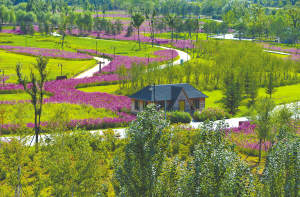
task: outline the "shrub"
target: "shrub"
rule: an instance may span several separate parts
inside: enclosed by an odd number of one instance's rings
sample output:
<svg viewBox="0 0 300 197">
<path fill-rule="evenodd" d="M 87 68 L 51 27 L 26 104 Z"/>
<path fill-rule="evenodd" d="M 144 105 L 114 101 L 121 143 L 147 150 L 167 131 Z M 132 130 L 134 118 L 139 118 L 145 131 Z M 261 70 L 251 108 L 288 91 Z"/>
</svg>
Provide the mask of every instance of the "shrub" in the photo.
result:
<svg viewBox="0 0 300 197">
<path fill-rule="evenodd" d="M 8 40 L 0 40 L 0 43 L 14 43 L 14 41 Z"/>
<path fill-rule="evenodd" d="M 133 28 L 130 24 L 130 26 L 128 26 L 126 35 L 124 36 L 127 37 L 131 37 L 133 33 Z"/>
<path fill-rule="evenodd" d="M 190 123 L 192 119 L 190 113 L 186 112 L 182 112 L 176 111 L 174 112 L 169 112 L 167 113 L 167 117 L 171 122 L 172 123 Z"/>
<path fill-rule="evenodd" d="M 8 33 L 0 33 L 0 37 L 12 37 L 12 34 Z"/>
<path fill-rule="evenodd" d="M 211 120 L 209 121 L 216 120 L 220 120 L 224 118 L 226 118 L 230 115 L 226 112 L 223 111 L 225 110 L 214 108 L 206 108 L 208 109 L 204 109 L 201 111 L 196 111 L 194 114 L 194 118 L 196 121 L 200 121 Z"/>
</svg>

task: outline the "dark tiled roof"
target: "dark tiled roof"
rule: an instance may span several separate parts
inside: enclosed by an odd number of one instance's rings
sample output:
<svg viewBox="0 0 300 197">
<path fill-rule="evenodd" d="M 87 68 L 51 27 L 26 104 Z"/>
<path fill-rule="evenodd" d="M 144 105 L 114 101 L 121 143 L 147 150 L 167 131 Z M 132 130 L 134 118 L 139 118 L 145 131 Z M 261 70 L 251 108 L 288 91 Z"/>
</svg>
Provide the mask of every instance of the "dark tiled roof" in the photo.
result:
<svg viewBox="0 0 300 197">
<path fill-rule="evenodd" d="M 183 89 L 184 89 L 189 99 L 198 98 L 205 98 L 209 97 L 207 96 L 195 88 L 190 85 L 186 83 L 182 83 L 184 84 L 173 84 L 159 85 L 155 85 L 155 101 L 164 101 L 167 96 L 167 100 L 172 100 L 177 98 L 182 90 Z M 130 98 L 148 101 L 153 102 L 154 100 L 154 89 L 151 91 L 149 90 L 151 86 L 148 86 L 128 97 Z"/>
</svg>

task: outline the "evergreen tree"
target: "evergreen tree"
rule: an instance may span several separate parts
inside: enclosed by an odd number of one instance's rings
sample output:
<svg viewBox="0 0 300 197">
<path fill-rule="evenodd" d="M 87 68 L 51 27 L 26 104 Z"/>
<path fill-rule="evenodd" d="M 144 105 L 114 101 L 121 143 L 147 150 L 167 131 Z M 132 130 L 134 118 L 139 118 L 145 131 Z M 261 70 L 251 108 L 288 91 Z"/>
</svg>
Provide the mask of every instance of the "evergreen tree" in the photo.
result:
<svg viewBox="0 0 300 197">
<path fill-rule="evenodd" d="M 32 37 L 35 33 L 35 30 L 32 24 L 33 23 L 30 23 L 29 32 L 29 33 Z"/>
<path fill-rule="evenodd" d="M 23 20 L 20 25 L 20 28 L 23 33 L 24 31 L 24 34 L 27 34 L 28 33 L 27 29 L 26 24 Z"/>
<path fill-rule="evenodd" d="M 268 74 L 266 87 L 265 91 L 267 95 L 268 93 L 270 96 L 271 99 L 271 95 L 277 91 L 277 89 L 275 87 L 275 85 L 273 69 L 271 69 L 271 70 Z"/>
<path fill-rule="evenodd" d="M 250 82 L 248 90 L 249 89 L 248 95 L 249 93 L 249 98 L 251 99 L 248 104 L 251 106 L 251 105 L 255 104 L 256 99 L 258 95 L 258 82 L 256 78 L 254 77 L 253 76 Z"/>
<path fill-rule="evenodd" d="M 235 75 L 233 71 L 230 71 L 230 74 L 228 71 L 224 79 L 224 86 L 223 93 L 224 97 L 222 98 L 222 102 L 224 106 L 224 108 L 230 112 L 231 113 L 236 113 L 240 104 L 242 100 L 242 84 L 240 81 Z"/>
<path fill-rule="evenodd" d="M 49 25 L 46 21 L 44 24 L 44 30 L 45 34 L 49 34 Z"/>
<path fill-rule="evenodd" d="M 43 37 L 44 30 L 44 28 L 42 24 L 43 23 L 39 23 L 39 31 Z"/>
</svg>

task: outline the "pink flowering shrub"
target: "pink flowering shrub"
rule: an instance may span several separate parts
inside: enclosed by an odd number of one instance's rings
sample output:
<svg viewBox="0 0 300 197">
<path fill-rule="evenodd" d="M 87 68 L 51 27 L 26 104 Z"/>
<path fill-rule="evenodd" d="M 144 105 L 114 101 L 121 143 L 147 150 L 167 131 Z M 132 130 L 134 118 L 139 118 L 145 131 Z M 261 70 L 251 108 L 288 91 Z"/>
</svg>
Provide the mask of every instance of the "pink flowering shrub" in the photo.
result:
<svg viewBox="0 0 300 197">
<path fill-rule="evenodd" d="M 248 121 L 248 122 L 243 123 L 238 127 L 230 128 L 226 129 L 227 139 L 229 140 L 237 146 L 238 151 L 244 154 L 254 156 L 258 156 L 259 152 L 259 140 L 255 131 L 255 130 L 257 126 L 258 125 L 252 124 Z M 271 147 L 271 143 L 269 141 L 265 141 L 262 145 L 262 155 L 265 156 L 267 151 Z"/>
<path fill-rule="evenodd" d="M 222 109 L 214 108 L 206 108 L 200 111 L 195 111 L 194 114 L 194 119 L 197 121 L 201 121 L 210 120 L 208 121 L 216 120 L 220 120 L 224 118 L 228 118 L 229 116 L 229 114 L 223 110 Z"/>
<path fill-rule="evenodd" d="M 124 112 L 118 112 L 116 113 L 120 116 L 119 117 L 111 118 L 98 118 L 80 119 L 76 119 L 70 120 L 70 122 L 65 123 L 68 129 L 72 130 L 73 129 L 77 127 L 78 128 L 84 128 L 88 130 L 93 130 L 118 127 L 123 127 L 128 126 L 129 123 L 135 119 L 135 116 L 129 115 Z M 0 129 L 2 129 L 3 134 L 9 134 L 14 133 L 17 128 L 19 128 L 19 125 L 13 124 L 4 124 L 3 123 L 2 128 L 0 124 Z M 57 123 L 47 122 L 42 122 L 41 125 L 43 131 L 46 132 L 51 132 L 51 128 L 57 127 Z M 34 123 L 28 123 L 26 124 L 28 129 L 34 129 Z"/>
</svg>

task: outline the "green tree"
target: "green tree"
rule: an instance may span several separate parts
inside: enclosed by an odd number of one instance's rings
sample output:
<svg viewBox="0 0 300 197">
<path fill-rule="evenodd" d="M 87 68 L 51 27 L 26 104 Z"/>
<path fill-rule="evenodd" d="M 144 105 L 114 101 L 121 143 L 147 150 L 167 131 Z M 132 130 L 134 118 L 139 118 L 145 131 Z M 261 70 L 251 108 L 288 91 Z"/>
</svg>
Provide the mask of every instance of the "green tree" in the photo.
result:
<svg viewBox="0 0 300 197">
<path fill-rule="evenodd" d="M 22 73 L 22 64 L 19 62 L 16 66 L 16 72 L 18 77 L 18 81 L 23 87 L 26 92 L 30 95 L 31 99 L 31 103 L 33 104 L 34 110 L 35 116 L 34 114 L 35 119 L 34 123 L 35 127 L 36 141 L 36 151 L 38 151 L 38 137 L 40 130 L 40 126 L 42 113 L 43 99 L 46 92 L 44 88 L 44 85 L 46 81 L 49 74 L 49 71 L 47 70 L 47 66 L 49 59 L 41 56 L 38 56 L 36 60 L 38 62 L 36 63 L 32 63 L 33 67 L 36 69 L 38 73 L 38 78 L 36 75 L 32 68 L 31 67 L 30 80 L 29 80 L 26 75 L 25 78 Z M 28 86 L 29 83 L 33 84 L 31 85 L 33 86 Z"/>
<path fill-rule="evenodd" d="M 35 30 L 32 24 L 33 23 L 30 23 L 29 28 L 29 33 L 32 37 L 35 33 Z"/>
<path fill-rule="evenodd" d="M 132 122 L 128 130 L 128 134 L 130 139 L 125 149 L 125 159 L 121 161 L 121 158 L 116 158 L 113 182 L 115 194 L 119 196 L 153 196 L 155 193 L 155 187 L 158 183 L 158 177 L 160 176 L 165 158 L 165 151 L 169 139 L 164 133 L 164 129 L 169 126 L 169 121 L 163 118 L 163 113 L 156 111 L 155 107 L 151 104 L 142 112 L 137 115 L 137 120 Z"/>
<path fill-rule="evenodd" d="M 271 97 L 271 95 L 275 93 L 277 91 L 274 77 L 273 69 L 272 68 L 270 72 L 268 72 L 268 75 L 266 83 L 265 93 L 270 95 L 270 99 Z"/>
<path fill-rule="evenodd" d="M 272 112 L 275 108 L 275 104 L 273 100 L 266 98 L 265 99 L 261 98 L 255 104 L 251 109 L 249 119 L 253 121 L 253 125 L 254 124 L 258 125 L 255 130 L 257 134 L 257 136 L 259 140 L 259 159 L 258 163 L 260 163 L 261 159 L 261 155 L 262 145 L 266 140 L 271 140 L 272 136 L 272 130 L 274 126 L 274 122 L 273 122 L 275 119 Z"/>
<path fill-rule="evenodd" d="M 139 46 L 139 50 L 141 50 L 140 41 L 139 31 L 139 27 L 141 26 L 144 21 L 144 17 L 139 13 L 134 13 L 132 16 L 132 24 L 138 31 L 138 38 Z"/>
<path fill-rule="evenodd" d="M 172 36 L 172 43 L 173 41 L 173 33 L 177 18 L 176 14 L 175 16 L 171 16 L 170 14 L 166 14 L 164 17 L 164 19 L 168 25 L 171 30 Z"/>
<path fill-rule="evenodd" d="M 234 71 L 227 71 L 226 75 L 224 79 L 224 83 L 223 92 L 224 97 L 222 98 L 222 102 L 224 106 L 224 108 L 228 110 L 231 113 L 236 113 L 240 104 L 242 100 L 242 85 L 240 81 L 237 76 L 236 77 Z"/>
<path fill-rule="evenodd" d="M 201 127 L 201 131 L 197 136 L 197 144 L 194 151 L 194 157 L 189 161 L 187 165 L 184 165 L 179 172 L 181 171 L 180 181 L 178 183 L 182 196 L 245 196 L 249 195 L 250 196 L 255 195 L 254 185 L 253 183 L 255 179 L 251 174 L 248 164 L 240 159 L 237 152 L 234 151 L 234 147 L 231 145 L 224 139 L 225 135 L 224 129 L 226 128 L 225 122 L 221 121 L 219 124 L 215 125 L 212 123 L 206 123 Z"/>
<path fill-rule="evenodd" d="M 49 24 L 50 23 L 46 22 L 44 24 L 44 31 L 46 35 L 49 34 Z"/>
<path fill-rule="evenodd" d="M 116 32 L 119 34 L 121 34 L 123 27 L 122 21 L 118 19 L 115 21 Z"/>
<path fill-rule="evenodd" d="M 106 2 L 103 2 L 101 6 L 101 8 L 103 15 L 103 20 L 104 18 L 105 13 L 108 8 L 108 4 L 107 6 Z"/>
</svg>

